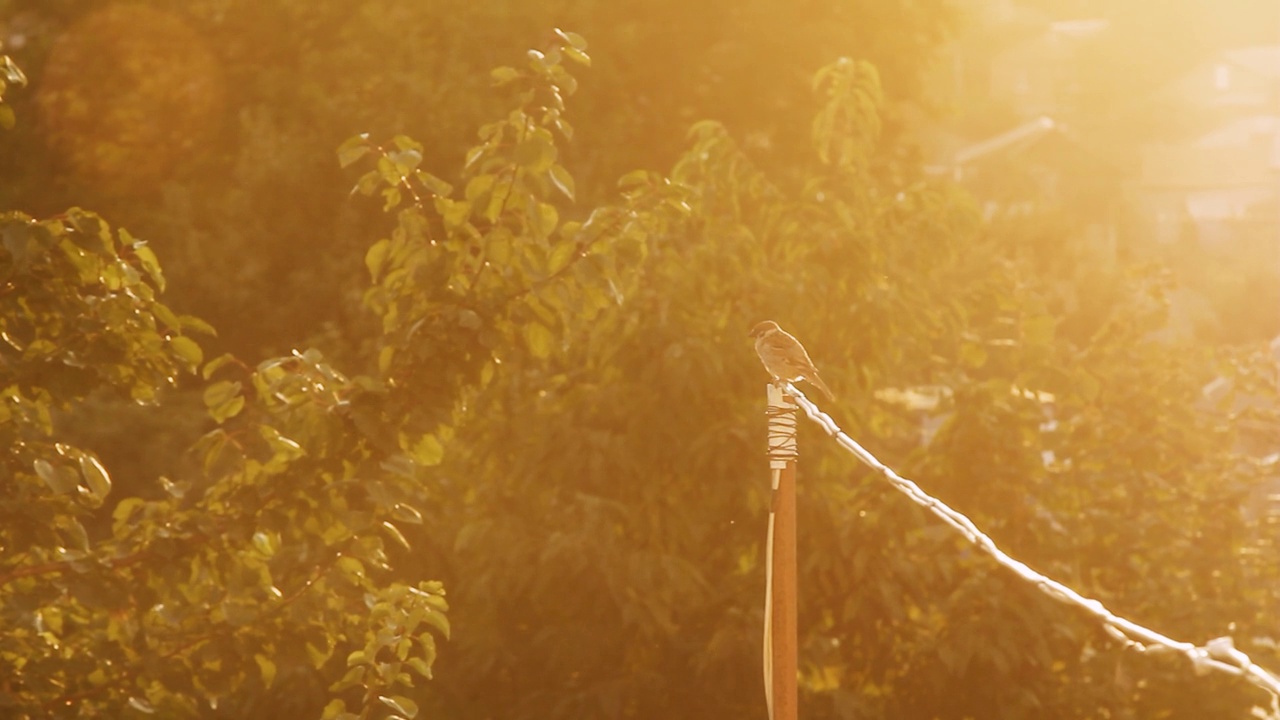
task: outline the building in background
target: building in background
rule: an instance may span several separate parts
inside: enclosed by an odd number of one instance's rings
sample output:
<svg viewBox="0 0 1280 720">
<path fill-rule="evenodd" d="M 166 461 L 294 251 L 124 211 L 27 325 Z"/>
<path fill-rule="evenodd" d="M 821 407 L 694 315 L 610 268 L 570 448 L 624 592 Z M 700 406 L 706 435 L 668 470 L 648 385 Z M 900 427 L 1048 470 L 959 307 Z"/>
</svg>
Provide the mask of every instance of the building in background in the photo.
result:
<svg viewBox="0 0 1280 720">
<path fill-rule="evenodd" d="M 1277 263 L 1280 258 L 1280 162 L 1280 44 L 1232 49 L 1198 66 L 1159 93 L 1189 115 L 1188 131 L 1174 142 L 1149 145 L 1143 149 L 1139 196 L 1156 238 L 1165 244 L 1193 239 L 1213 249 L 1239 249 L 1254 252 L 1270 247 Z"/>
<path fill-rule="evenodd" d="M 1201 43 L 1177 41 L 1160 27 L 1101 3 L 1072 5 L 1079 17 L 1054 16 L 1046 3 L 1019 3 L 1008 0 L 968 0 L 969 25 L 943 53 L 931 84 L 939 113 L 919 118 L 916 126 L 932 173 L 957 179 L 977 199 L 987 219 L 998 220 L 1025 245 L 1069 245 L 1063 269 L 1110 268 L 1119 257 L 1160 259 L 1173 267 L 1179 279 L 1170 331 L 1225 342 L 1266 339 L 1280 331 L 1280 44 L 1230 45 L 1247 35 L 1219 33 Z M 1028 219 L 1035 212 L 1057 229 L 1050 236 Z"/>
</svg>

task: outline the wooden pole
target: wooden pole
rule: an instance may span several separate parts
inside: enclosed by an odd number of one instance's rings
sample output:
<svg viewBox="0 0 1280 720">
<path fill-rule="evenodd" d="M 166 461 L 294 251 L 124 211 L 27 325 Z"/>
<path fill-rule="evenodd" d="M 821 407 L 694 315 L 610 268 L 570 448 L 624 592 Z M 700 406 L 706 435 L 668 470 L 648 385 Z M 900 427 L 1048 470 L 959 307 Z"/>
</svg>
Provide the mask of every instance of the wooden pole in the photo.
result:
<svg viewBox="0 0 1280 720">
<path fill-rule="evenodd" d="M 775 709 L 774 720 L 795 720 L 798 716 L 797 687 L 798 672 L 796 520 L 795 465 L 794 460 L 783 470 L 777 495 L 774 562 L 773 615 L 774 640 L 773 644 L 774 668 L 773 678 Z"/>
<path fill-rule="evenodd" d="M 769 385 L 769 449 L 771 473 L 773 477 L 769 541 L 770 545 L 767 587 L 765 639 L 765 656 L 766 695 L 772 720 L 798 720 L 797 546 L 796 541 L 796 466 L 798 455 L 796 440 L 796 404 L 777 387 Z"/>
</svg>

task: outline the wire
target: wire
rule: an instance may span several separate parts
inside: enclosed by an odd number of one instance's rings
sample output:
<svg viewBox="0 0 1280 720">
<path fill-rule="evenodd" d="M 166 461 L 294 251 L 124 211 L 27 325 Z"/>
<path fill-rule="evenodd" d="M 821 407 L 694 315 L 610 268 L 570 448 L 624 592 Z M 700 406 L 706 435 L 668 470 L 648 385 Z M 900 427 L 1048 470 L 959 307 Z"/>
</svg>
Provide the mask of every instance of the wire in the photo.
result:
<svg viewBox="0 0 1280 720">
<path fill-rule="evenodd" d="M 878 472 L 899 491 L 962 534 L 969 541 L 1004 566 L 1054 599 L 1080 608 L 1099 620 L 1107 633 L 1126 646 L 1141 652 L 1159 653 L 1170 652 L 1182 654 L 1190 660 L 1197 675 L 1203 675 L 1213 670 L 1240 677 L 1271 695 L 1270 720 L 1280 720 L 1280 678 L 1254 663 L 1245 652 L 1236 649 L 1230 636 L 1213 639 L 1202 646 L 1174 640 L 1162 634 L 1114 614 L 1099 601 L 1084 597 L 1069 587 L 1037 572 L 1004 552 L 967 517 L 926 493 L 911 480 L 901 477 L 840 429 L 833 419 L 824 413 L 791 383 L 785 383 L 784 389 L 814 422 L 863 463 Z"/>
</svg>

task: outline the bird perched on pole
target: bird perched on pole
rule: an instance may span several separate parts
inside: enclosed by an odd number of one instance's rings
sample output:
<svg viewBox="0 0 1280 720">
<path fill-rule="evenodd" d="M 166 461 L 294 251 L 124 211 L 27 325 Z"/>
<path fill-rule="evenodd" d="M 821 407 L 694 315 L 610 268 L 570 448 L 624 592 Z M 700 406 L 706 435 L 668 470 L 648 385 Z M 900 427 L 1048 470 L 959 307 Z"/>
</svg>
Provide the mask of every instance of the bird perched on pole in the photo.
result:
<svg viewBox="0 0 1280 720">
<path fill-rule="evenodd" d="M 755 348 L 765 368 L 773 377 L 776 382 L 791 382 L 804 379 L 824 393 L 829 399 L 834 401 L 834 395 L 822 380 L 804 348 L 796 338 L 781 329 L 777 323 L 772 321 L 763 321 L 753 327 L 749 335 L 755 339 Z"/>
</svg>

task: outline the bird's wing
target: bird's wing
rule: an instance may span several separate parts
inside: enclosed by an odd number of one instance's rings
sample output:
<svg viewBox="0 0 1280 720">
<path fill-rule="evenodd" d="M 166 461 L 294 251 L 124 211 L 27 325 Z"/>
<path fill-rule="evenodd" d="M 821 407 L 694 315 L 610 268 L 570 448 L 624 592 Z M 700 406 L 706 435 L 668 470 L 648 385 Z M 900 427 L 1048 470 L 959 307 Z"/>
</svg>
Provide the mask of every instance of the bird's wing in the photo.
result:
<svg viewBox="0 0 1280 720">
<path fill-rule="evenodd" d="M 774 351 L 794 354 L 798 349 L 802 354 L 803 350 L 798 341 L 783 331 L 775 331 L 762 336 L 759 341 L 763 347 Z"/>
<path fill-rule="evenodd" d="M 790 364 L 800 369 L 809 370 L 813 369 L 813 364 L 800 342 L 784 331 L 779 331 L 765 335 L 761 339 L 764 346 L 774 351 L 788 360 Z"/>
</svg>

